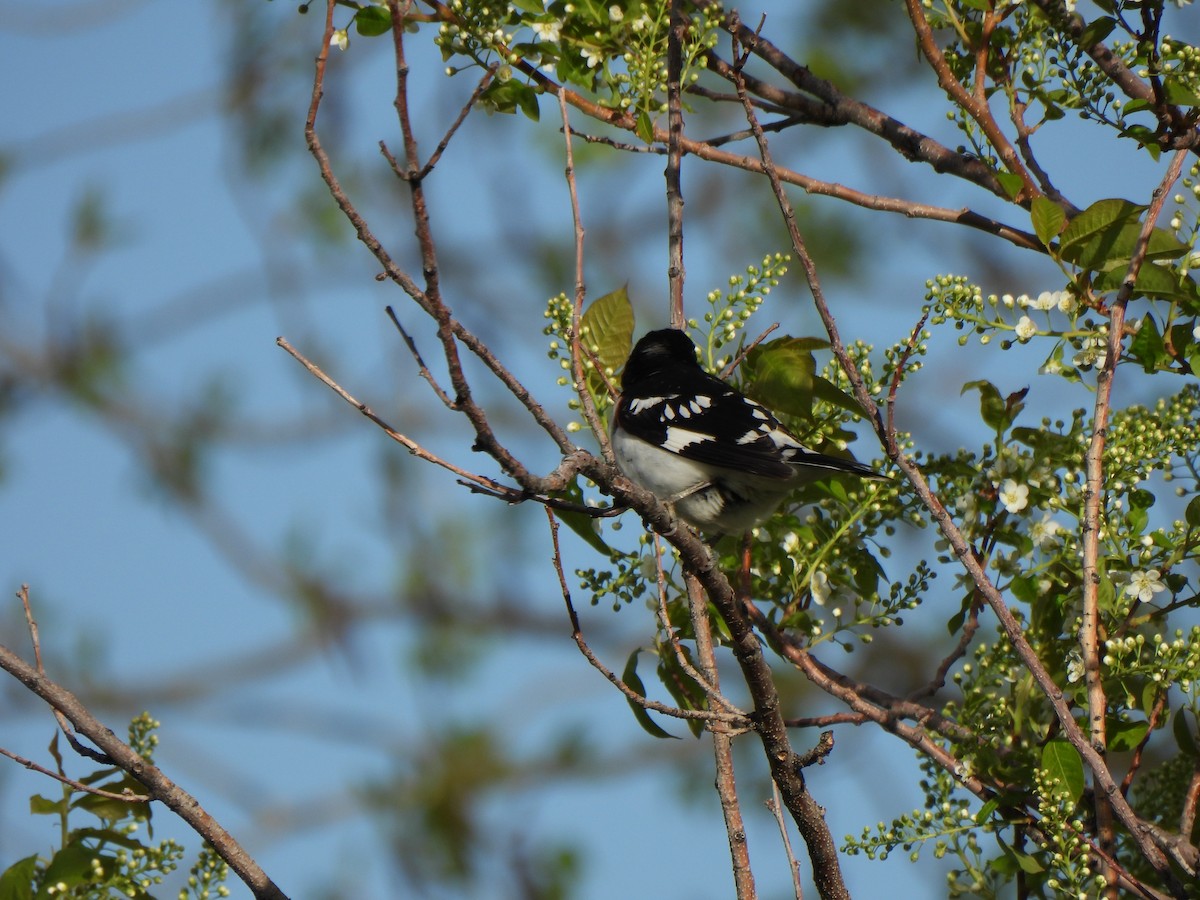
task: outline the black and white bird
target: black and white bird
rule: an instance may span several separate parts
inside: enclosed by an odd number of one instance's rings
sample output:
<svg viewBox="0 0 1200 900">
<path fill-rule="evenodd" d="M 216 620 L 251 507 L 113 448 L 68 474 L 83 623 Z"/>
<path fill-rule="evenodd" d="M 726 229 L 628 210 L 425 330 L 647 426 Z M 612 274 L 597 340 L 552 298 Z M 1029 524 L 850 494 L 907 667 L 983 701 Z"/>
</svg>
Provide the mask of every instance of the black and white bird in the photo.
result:
<svg viewBox="0 0 1200 900">
<path fill-rule="evenodd" d="M 699 366 L 694 343 L 683 331 L 668 329 L 649 332 L 637 342 L 622 372 L 622 391 L 612 418 L 611 440 L 618 467 L 627 477 L 671 505 L 680 519 L 709 534 L 743 533 L 770 516 L 794 488 L 831 472 L 848 472 L 866 478 L 886 480 L 886 476 L 856 462 L 811 451 L 784 427 L 771 412 Z"/>
</svg>

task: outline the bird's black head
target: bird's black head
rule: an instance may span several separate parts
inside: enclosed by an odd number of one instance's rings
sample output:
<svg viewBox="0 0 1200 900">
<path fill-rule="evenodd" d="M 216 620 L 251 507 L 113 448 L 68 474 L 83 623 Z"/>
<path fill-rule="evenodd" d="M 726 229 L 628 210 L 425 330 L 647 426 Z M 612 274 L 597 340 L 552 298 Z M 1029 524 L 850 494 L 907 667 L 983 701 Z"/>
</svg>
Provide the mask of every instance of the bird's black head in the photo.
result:
<svg viewBox="0 0 1200 900">
<path fill-rule="evenodd" d="M 633 348 L 622 374 L 622 385 L 627 388 L 644 380 L 679 367 L 698 368 L 695 344 L 685 332 L 673 329 L 663 329 L 649 332 L 642 337 Z"/>
</svg>

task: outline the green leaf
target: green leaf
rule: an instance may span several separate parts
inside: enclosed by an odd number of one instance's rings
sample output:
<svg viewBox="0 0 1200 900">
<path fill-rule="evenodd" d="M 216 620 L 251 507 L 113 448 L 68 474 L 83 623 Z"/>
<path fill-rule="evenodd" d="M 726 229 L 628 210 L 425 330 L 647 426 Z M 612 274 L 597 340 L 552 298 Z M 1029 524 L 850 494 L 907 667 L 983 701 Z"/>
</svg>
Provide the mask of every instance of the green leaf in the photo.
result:
<svg viewBox="0 0 1200 900">
<path fill-rule="evenodd" d="M 654 140 L 654 131 L 653 124 L 649 116 L 646 112 L 640 112 L 636 119 L 636 133 L 646 144 L 652 144 Z"/>
<path fill-rule="evenodd" d="M 481 100 L 494 111 L 502 113 L 515 113 L 518 109 L 533 121 L 539 121 L 538 91 L 530 85 L 511 79 L 507 81 L 493 81 L 481 95 Z"/>
<path fill-rule="evenodd" d="M 677 739 L 666 731 L 653 721 L 646 709 L 630 698 L 625 697 L 638 723 L 647 733 L 656 738 L 665 739 Z M 630 655 L 622 675 L 622 681 L 644 698 L 646 694 L 645 687 L 637 673 L 637 659 L 642 649 L 637 648 Z"/>
<path fill-rule="evenodd" d="M 1066 223 L 1066 214 L 1058 204 L 1040 195 L 1031 202 L 1031 219 L 1035 233 L 1042 242 L 1047 245 L 1060 234 Z"/>
<path fill-rule="evenodd" d="M 862 416 L 863 410 L 856 399 L 851 395 L 842 390 L 823 376 L 818 375 L 813 378 L 813 395 L 815 399 L 845 410 L 856 416 Z"/>
<path fill-rule="evenodd" d="M 1127 267 L 1133 255 L 1141 229 L 1140 216 L 1146 208 L 1121 199 L 1106 199 L 1094 203 L 1074 218 L 1062 234 L 1059 247 L 1061 258 L 1084 269 L 1101 272 Z M 1178 258 L 1190 249 L 1167 230 L 1156 228 L 1150 233 L 1145 260 L 1168 260 Z"/>
<path fill-rule="evenodd" d="M 1200 106 L 1200 96 L 1187 85 L 1174 78 L 1166 78 L 1163 82 L 1163 86 L 1165 97 L 1168 103 L 1180 106 Z"/>
<path fill-rule="evenodd" d="M 964 624 L 974 598 L 974 591 L 965 594 L 962 600 L 961 606 L 958 612 L 947 621 L 947 630 L 951 636 L 957 636 Z"/>
<path fill-rule="evenodd" d="M 984 825 L 990 818 L 993 813 L 999 808 L 1000 802 L 998 798 L 993 797 L 983 804 L 981 808 L 974 817 L 974 822 L 978 825 Z"/>
<path fill-rule="evenodd" d="M 1078 801 L 1084 791 L 1084 772 L 1082 760 L 1077 749 L 1065 739 L 1054 739 L 1047 742 L 1042 748 L 1041 767 L 1069 793 L 1073 800 Z"/>
<path fill-rule="evenodd" d="M 1108 16 L 1102 16 L 1087 24 L 1080 34 L 1076 44 L 1085 49 L 1090 48 L 1104 40 L 1113 30 L 1116 25 L 1116 20 Z"/>
<path fill-rule="evenodd" d="M 1189 276 L 1181 277 L 1171 269 L 1148 262 L 1140 268 L 1134 284 L 1134 296 L 1141 295 L 1178 302 L 1186 313 L 1200 312 L 1200 293 L 1194 280 Z M 1093 281 L 1093 288 L 1099 292 L 1119 290 L 1124 281 L 1129 263 L 1129 259 L 1117 259 L 1109 269 L 1099 272 Z"/>
<path fill-rule="evenodd" d="M 1144 721 L 1129 721 L 1111 720 L 1107 723 L 1108 749 L 1114 751 L 1126 751 L 1134 749 L 1145 736 L 1149 729 L 1149 724 Z"/>
<path fill-rule="evenodd" d="M 60 798 L 53 800 L 40 795 L 34 795 L 30 797 L 30 812 L 34 815 L 61 815 L 67 812 L 68 808 L 68 801 L 64 798 Z"/>
<path fill-rule="evenodd" d="M 1001 187 L 1010 199 L 1015 199 L 1020 193 L 1024 186 L 1024 182 L 1020 176 L 1014 173 L 1001 171 L 994 174 Z"/>
<path fill-rule="evenodd" d="M 71 887 L 81 884 L 90 879 L 92 871 L 92 860 L 98 855 L 96 851 L 79 841 L 72 841 L 59 850 L 50 861 L 42 879 L 43 889 L 39 891 L 38 898 L 47 897 L 46 889 L 61 882 Z"/>
<path fill-rule="evenodd" d="M 18 861 L 12 865 L 0 875 L 0 900 L 32 900 L 32 885 L 39 857 L 35 854 Z"/>
<path fill-rule="evenodd" d="M 554 509 L 554 515 L 594 549 L 605 555 L 611 554 L 611 549 L 601 537 L 598 531 L 598 520 L 584 512 L 562 509 Z M 585 505 L 582 490 L 577 482 L 573 482 L 567 489 L 554 495 L 555 499 L 562 499 L 580 506 Z"/>
<path fill-rule="evenodd" d="M 998 390 L 992 383 L 986 380 L 977 380 L 965 383 L 959 395 L 964 394 L 969 390 L 977 388 L 980 392 L 981 416 L 983 421 L 998 434 L 1002 433 L 1011 423 L 1008 406 Z"/>
<path fill-rule="evenodd" d="M 92 794 L 84 794 L 71 805 L 73 809 L 85 810 L 110 824 L 118 822 L 126 818 L 145 819 L 149 810 L 149 804 L 144 802 L 132 802 L 113 799 Z M 118 794 L 128 789 L 131 793 L 144 795 L 148 792 L 145 786 L 130 776 L 125 775 L 117 782 L 103 785 L 105 790 Z"/>
<path fill-rule="evenodd" d="M 816 364 L 807 339 L 785 337 L 755 347 L 747 356 L 743 366 L 746 377 L 745 388 L 747 395 L 771 409 L 810 421 L 812 414 L 813 386 Z"/>
<path fill-rule="evenodd" d="M 1028 874 L 1036 875 L 1045 871 L 1044 868 L 1034 856 L 1008 847 L 1007 851 L 1017 863 L 1021 870 Z"/>
<path fill-rule="evenodd" d="M 1185 510 L 1185 520 L 1190 527 L 1200 527 L 1200 494 L 1190 500 Z"/>
<path fill-rule="evenodd" d="M 1200 757 L 1200 749 L 1197 745 L 1196 729 L 1192 724 L 1186 708 L 1180 707 L 1176 712 L 1173 718 L 1172 728 L 1174 737 L 1177 745 L 1182 752 L 1193 759 Z"/>
<path fill-rule="evenodd" d="M 391 30 L 392 22 L 390 10 L 384 7 L 369 5 L 360 8 L 353 18 L 357 32 L 361 35 L 370 37 L 385 34 Z"/>
<path fill-rule="evenodd" d="M 658 648 L 658 665 L 657 670 L 660 680 L 680 708 L 690 710 L 704 709 L 707 699 L 703 690 L 683 668 L 676 656 L 675 648 L 666 642 L 662 642 Z M 698 738 L 702 736 L 705 724 L 699 719 L 687 719 L 685 721 L 693 735 Z M 681 644 L 680 649 L 688 662 L 694 664 L 687 646 Z"/>
<path fill-rule="evenodd" d="M 1166 351 L 1162 336 L 1152 315 L 1148 314 L 1143 317 L 1139 329 L 1130 343 L 1128 349 L 1130 356 L 1141 364 L 1146 373 L 1152 373 L 1165 365 L 1169 366 L 1171 361 Z"/>
<path fill-rule="evenodd" d="M 615 373 L 622 368 L 632 349 L 635 318 L 626 285 L 596 299 L 583 311 L 580 321 L 580 345 L 588 351 L 584 354 L 585 363 L 594 357 L 600 367 L 608 373 Z M 594 395 L 603 393 L 606 389 L 604 380 L 598 372 L 588 370 L 588 386 Z"/>
</svg>

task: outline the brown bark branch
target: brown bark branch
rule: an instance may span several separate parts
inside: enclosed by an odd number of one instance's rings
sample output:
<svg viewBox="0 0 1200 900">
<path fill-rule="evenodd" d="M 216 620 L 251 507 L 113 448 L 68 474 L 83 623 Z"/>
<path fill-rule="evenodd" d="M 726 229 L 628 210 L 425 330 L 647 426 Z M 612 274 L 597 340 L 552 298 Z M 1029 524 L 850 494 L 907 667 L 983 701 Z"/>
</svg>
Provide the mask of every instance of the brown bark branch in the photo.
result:
<svg viewBox="0 0 1200 900">
<path fill-rule="evenodd" d="M 177 814 L 199 835 L 209 843 L 258 899 L 265 900 L 286 900 L 286 896 L 228 831 L 200 806 L 199 802 L 154 765 L 143 758 L 92 715 L 77 697 L 39 672 L 6 647 L 0 645 L 0 667 L 69 720 L 77 731 L 100 748 L 114 764 L 146 786 L 150 797 L 163 803 Z"/>
</svg>

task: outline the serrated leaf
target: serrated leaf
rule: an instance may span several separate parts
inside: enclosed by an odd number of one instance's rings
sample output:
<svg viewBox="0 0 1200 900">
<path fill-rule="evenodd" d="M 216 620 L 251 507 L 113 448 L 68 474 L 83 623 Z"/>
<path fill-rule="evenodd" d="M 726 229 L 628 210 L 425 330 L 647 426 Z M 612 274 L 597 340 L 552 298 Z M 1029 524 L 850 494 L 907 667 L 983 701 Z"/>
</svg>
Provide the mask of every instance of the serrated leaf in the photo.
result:
<svg viewBox="0 0 1200 900">
<path fill-rule="evenodd" d="M 1065 789 L 1074 801 L 1078 801 L 1084 791 L 1084 772 L 1082 760 L 1077 749 L 1065 739 L 1052 739 L 1043 746 L 1040 766 L 1045 771 Z"/>
<path fill-rule="evenodd" d="M 645 708 L 630 698 L 625 698 L 640 726 L 653 737 L 661 739 L 678 739 L 674 736 L 654 722 Z M 645 688 L 637 672 L 637 662 L 641 649 L 637 648 L 630 655 L 622 675 L 622 680 L 625 684 L 643 697 L 647 696 Z"/>
<path fill-rule="evenodd" d="M 354 17 L 356 30 L 361 35 L 370 37 L 385 34 L 391 30 L 392 22 L 390 10 L 384 7 L 371 5 L 360 8 Z"/>
<path fill-rule="evenodd" d="M 1064 211 L 1058 204 L 1040 195 L 1031 202 L 1031 219 L 1034 230 L 1040 240 L 1048 246 L 1060 233 L 1066 224 L 1066 216 Z"/>
<path fill-rule="evenodd" d="M 616 373 L 624 364 L 632 350 L 635 316 L 625 285 L 597 298 L 583 311 L 580 321 L 581 346 L 586 349 L 584 356 L 585 363 L 593 360 L 606 372 Z M 606 389 L 605 382 L 598 372 L 588 370 L 588 385 L 593 394 L 603 393 Z"/>
<path fill-rule="evenodd" d="M 1089 270 L 1100 272 L 1122 270 L 1115 277 L 1119 283 L 1134 253 L 1142 227 L 1139 218 L 1146 208 L 1121 199 L 1106 199 L 1093 204 L 1074 218 L 1062 234 L 1059 248 L 1062 259 Z M 1147 261 L 1176 259 L 1189 251 L 1189 247 L 1165 229 L 1154 228 L 1149 236 L 1145 257 Z"/>
<path fill-rule="evenodd" d="M 747 395 L 773 410 L 804 419 L 811 419 L 815 360 L 804 339 L 794 339 L 785 337 L 755 347 L 747 356 L 744 366 L 749 378 L 745 386 Z"/>
</svg>

